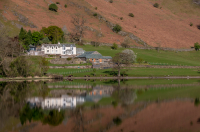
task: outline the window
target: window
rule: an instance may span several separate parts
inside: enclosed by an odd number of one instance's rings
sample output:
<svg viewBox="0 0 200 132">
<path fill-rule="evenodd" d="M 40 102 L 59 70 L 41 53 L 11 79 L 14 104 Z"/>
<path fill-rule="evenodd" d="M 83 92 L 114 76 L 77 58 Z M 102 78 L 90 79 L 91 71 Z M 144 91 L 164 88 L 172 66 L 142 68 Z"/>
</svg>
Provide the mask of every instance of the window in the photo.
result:
<svg viewBox="0 0 200 132">
<path fill-rule="evenodd" d="M 54 51 L 57 53 L 57 50 Z"/>
<path fill-rule="evenodd" d="M 57 50 L 57 47 L 56 48 Z"/>
<path fill-rule="evenodd" d="M 54 51 L 55 50 L 52 50 L 52 54 Z"/>
<path fill-rule="evenodd" d="M 49 51 L 50 50 L 47 50 L 47 54 Z"/>
<path fill-rule="evenodd" d="M 65 50 L 65 47 L 63 47 L 63 50 Z"/>
<path fill-rule="evenodd" d="M 53 45 L 52 48 L 53 50 Z"/>
<path fill-rule="evenodd" d="M 65 51 L 63 51 L 63 54 L 65 54 Z"/>
</svg>

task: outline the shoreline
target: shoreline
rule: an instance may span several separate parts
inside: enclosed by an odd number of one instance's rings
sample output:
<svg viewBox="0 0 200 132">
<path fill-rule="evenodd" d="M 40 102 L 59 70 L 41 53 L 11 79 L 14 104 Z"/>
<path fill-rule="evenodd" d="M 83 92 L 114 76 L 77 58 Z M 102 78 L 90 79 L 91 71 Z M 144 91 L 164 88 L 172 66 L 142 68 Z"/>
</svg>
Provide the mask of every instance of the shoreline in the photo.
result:
<svg viewBox="0 0 200 132">
<path fill-rule="evenodd" d="M 86 80 L 93 79 L 99 79 L 97 80 L 106 79 L 200 79 L 200 76 L 148 76 L 150 77 L 146 76 L 142 76 L 144 77 L 64 77 L 59 79 L 59 78 L 56 79 L 52 77 L 45 77 L 29 78 L 22 78 L 24 77 L 18 78 L 20 77 L 12 78 L 1 78 L 0 81 L 35 81 L 33 80 L 37 81 L 41 81 L 40 80 L 44 81 L 57 80 L 64 80 L 73 79 L 77 80 L 86 79 Z"/>
</svg>

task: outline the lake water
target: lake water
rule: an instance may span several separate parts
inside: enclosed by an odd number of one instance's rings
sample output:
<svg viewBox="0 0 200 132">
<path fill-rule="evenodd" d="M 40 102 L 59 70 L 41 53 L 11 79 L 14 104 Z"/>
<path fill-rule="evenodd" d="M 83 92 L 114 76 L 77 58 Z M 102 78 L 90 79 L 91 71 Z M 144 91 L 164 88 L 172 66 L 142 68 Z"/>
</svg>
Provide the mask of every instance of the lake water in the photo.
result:
<svg viewBox="0 0 200 132">
<path fill-rule="evenodd" d="M 200 80 L 196 79 L 181 79 L 145 80 L 140 79 L 136 80 L 70 80 L 36 81 L 4 82 L 0 82 L 0 132 L 60 132 L 64 131 L 71 132 L 102 132 L 106 131 L 111 132 L 167 132 L 169 131 L 176 132 L 200 131 Z"/>
</svg>

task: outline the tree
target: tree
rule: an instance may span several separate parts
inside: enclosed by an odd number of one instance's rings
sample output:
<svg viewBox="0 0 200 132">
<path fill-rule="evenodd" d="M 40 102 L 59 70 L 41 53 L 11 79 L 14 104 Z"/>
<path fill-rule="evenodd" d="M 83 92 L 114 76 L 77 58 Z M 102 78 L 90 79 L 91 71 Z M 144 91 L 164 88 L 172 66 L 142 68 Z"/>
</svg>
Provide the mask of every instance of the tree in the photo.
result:
<svg viewBox="0 0 200 132">
<path fill-rule="evenodd" d="M 58 41 L 59 41 L 63 38 L 64 34 L 64 33 L 61 28 L 60 28 L 56 26 L 49 26 L 48 28 L 44 27 L 42 28 L 41 33 L 45 34 L 45 36 L 49 38 L 49 40 L 53 43 L 58 43 Z"/>
<path fill-rule="evenodd" d="M 129 48 L 130 46 L 129 45 L 131 42 L 130 38 L 126 36 L 124 39 L 124 40 L 121 44 L 121 46 L 125 48 Z"/>
<path fill-rule="evenodd" d="M 62 123 L 62 122 L 64 118 L 64 112 L 63 111 L 59 112 L 58 110 L 51 110 L 47 116 L 44 116 L 44 118 L 42 122 L 45 124 L 50 124 L 48 125 L 56 126 Z"/>
<path fill-rule="evenodd" d="M 113 65 L 113 69 L 117 70 L 118 72 L 118 76 L 122 75 L 120 73 L 120 69 L 121 71 L 122 67 L 127 66 L 129 66 L 131 63 L 133 59 L 132 57 L 134 57 L 129 55 L 130 54 L 124 53 L 117 53 L 112 59 Z"/>
<path fill-rule="evenodd" d="M 136 57 L 137 57 L 133 51 L 134 50 L 127 49 L 125 50 L 124 50 L 121 52 L 127 54 L 131 57 L 129 59 L 130 63 L 134 63 L 136 59 Z"/>
<path fill-rule="evenodd" d="M 34 70 L 33 64 L 32 66 L 32 61 L 25 56 L 21 56 L 15 59 L 15 60 L 11 62 L 10 67 L 9 65 L 10 70 L 7 70 L 6 75 L 7 73 L 7 76 L 15 77 L 18 76 L 22 76 L 26 77 L 28 76 L 32 76 L 34 73 L 33 68 Z"/>
<path fill-rule="evenodd" d="M 56 4 L 53 4 L 49 5 L 49 10 L 57 12 L 58 8 Z"/>
<path fill-rule="evenodd" d="M 114 42 L 112 47 L 111 45 L 111 48 L 116 50 L 117 48 L 118 50 L 118 45 L 115 43 Z"/>
<path fill-rule="evenodd" d="M 96 74 L 96 69 L 94 67 L 93 72 L 94 77 Z"/>
<path fill-rule="evenodd" d="M 153 6 L 157 8 L 159 7 L 159 4 L 157 3 L 156 2 Z"/>
<path fill-rule="evenodd" d="M 137 58 L 137 61 L 139 64 L 143 62 L 143 59 L 141 58 Z"/>
<path fill-rule="evenodd" d="M 44 35 L 41 33 L 37 31 L 36 31 L 32 33 L 32 41 L 35 46 L 36 46 L 40 44 L 39 42 L 42 38 L 43 40 Z"/>
<path fill-rule="evenodd" d="M 49 65 L 49 61 L 47 60 L 43 57 L 40 63 L 39 64 L 41 71 L 42 76 L 43 75 L 47 72 L 49 68 L 48 63 Z"/>
<path fill-rule="evenodd" d="M 97 30 L 95 32 L 96 43 L 95 41 L 95 47 L 99 46 L 99 39 L 101 36 L 101 32 Z"/>
<path fill-rule="evenodd" d="M 27 31 L 22 28 L 24 27 L 22 27 L 19 34 L 19 41 L 25 41 L 23 40 L 27 37 L 26 36 Z"/>
<path fill-rule="evenodd" d="M 84 30 L 84 26 L 86 22 L 86 21 L 83 16 L 81 16 L 78 14 L 76 14 L 76 15 L 72 17 L 72 21 L 71 22 L 75 27 L 74 31 L 73 36 L 75 36 L 79 37 L 79 41 L 81 44 L 82 38 L 83 37 L 85 33 Z"/>
<path fill-rule="evenodd" d="M 122 27 L 120 25 L 116 24 L 113 29 L 113 31 L 117 33 L 122 30 Z"/>
<path fill-rule="evenodd" d="M 27 34 L 25 36 L 24 44 L 27 45 L 33 44 L 32 43 L 32 34 L 30 30 L 29 30 Z"/>
<path fill-rule="evenodd" d="M 50 42 L 49 38 L 48 37 L 44 37 L 46 38 L 42 39 L 42 42 L 45 44 L 49 44 Z"/>
<path fill-rule="evenodd" d="M 199 43 L 197 41 L 195 44 L 194 42 L 194 47 L 196 51 L 198 51 L 200 47 Z"/>
</svg>

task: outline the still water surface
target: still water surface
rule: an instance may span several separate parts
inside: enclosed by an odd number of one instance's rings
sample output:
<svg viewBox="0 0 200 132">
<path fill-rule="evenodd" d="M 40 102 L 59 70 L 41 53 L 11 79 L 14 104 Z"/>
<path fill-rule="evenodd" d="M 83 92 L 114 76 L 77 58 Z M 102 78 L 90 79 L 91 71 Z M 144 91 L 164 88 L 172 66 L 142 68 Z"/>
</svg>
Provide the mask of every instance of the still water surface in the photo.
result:
<svg viewBox="0 0 200 132">
<path fill-rule="evenodd" d="M 38 132 L 51 131 L 55 132 L 59 131 L 76 132 L 97 132 L 102 131 L 123 132 L 162 131 L 200 131 L 200 108 L 199 104 L 200 90 L 200 80 L 184 79 L 176 79 L 172 80 L 80 80 L 50 81 L 38 81 L 30 82 L 26 81 L 22 82 L 1 82 L 0 89 L 0 132 Z"/>
</svg>

